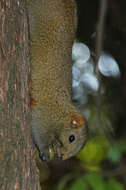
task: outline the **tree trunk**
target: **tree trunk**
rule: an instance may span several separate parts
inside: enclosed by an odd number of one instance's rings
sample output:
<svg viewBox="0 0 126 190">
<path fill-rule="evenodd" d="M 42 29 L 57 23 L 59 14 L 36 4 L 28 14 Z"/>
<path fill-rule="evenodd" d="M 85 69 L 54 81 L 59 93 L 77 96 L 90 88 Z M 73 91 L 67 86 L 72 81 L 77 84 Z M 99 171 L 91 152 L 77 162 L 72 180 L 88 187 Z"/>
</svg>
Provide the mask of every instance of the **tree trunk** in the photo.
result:
<svg viewBox="0 0 126 190">
<path fill-rule="evenodd" d="M 0 0 L 0 190 L 39 190 L 40 188 L 38 175 L 38 171 L 36 167 L 34 150 L 30 134 L 30 124 L 29 93 L 29 88 L 28 84 L 30 71 L 30 66 L 28 46 L 28 31 L 27 18 L 25 6 L 25 0 Z"/>
</svg>

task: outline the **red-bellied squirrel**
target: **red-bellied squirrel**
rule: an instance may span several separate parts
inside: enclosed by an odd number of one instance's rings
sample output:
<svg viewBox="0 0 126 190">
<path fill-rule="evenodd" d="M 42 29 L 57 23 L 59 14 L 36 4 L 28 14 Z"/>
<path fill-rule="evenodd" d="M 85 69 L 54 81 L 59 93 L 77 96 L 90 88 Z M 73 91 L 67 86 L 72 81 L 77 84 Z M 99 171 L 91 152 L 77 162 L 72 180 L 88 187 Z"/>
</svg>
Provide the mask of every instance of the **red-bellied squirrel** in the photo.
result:
<svg viewBox="0 0 126 190">
<path fill-rule="evenodd" d="M 41 159 L 47 161 L 53 159 L 66 159 L 74 155 L 79 152 L 84 145 L 86 141 L 87 137 L 87 133 L 86 122 L 85 120 L 77 108 L 73 105 L 72 98 L 72 65 L 71 61 L 72 47 L 75 37 L 76 30 L 77 26 L 77 10 L 75 0 L 27 0 L 28 6 L 30 37 L 31 68 L 31 100 L 32 120 L 31 124 L 32 132 L 33 139 L 36 146 L 38 148 Z"/>
</svg>

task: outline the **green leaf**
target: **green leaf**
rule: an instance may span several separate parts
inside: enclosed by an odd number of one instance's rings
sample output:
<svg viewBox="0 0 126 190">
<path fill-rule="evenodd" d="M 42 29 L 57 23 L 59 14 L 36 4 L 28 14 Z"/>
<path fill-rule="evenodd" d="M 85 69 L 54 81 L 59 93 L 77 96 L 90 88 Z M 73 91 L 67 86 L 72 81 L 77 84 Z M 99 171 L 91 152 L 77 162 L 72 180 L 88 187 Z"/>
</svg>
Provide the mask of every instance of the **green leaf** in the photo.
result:
<svg viewBox="0 0 126 190">
<path fill-rule="evenodd" d="M 69 190 L 87 190 L 88 189 L 88 185 L 86 184 L 82 178 L 77 180 L 76 181 L 71 187 Z"/>
<path fill-rule="evenodd" d="M 74 174 L 70 173 L 69 174 L 64 176 L 60 181 L 60 182 L 58 183 L 57 190 L 64 190 L 66 185 L 67 185 L 68 182 L 76 177 L 77 177 L 77 175 L 73 173 Z"/>
<path fill-rule="evenodd" d="M 114 163 L 118 162 L 121 158 L 122 154 L 122 153 L 126 151 L 126 143 L 125 142 L 121 142 L 121 143 L 116 144 L 111 147 L 108 152 L 108 158 Z"/>
<path fill-rule="evenodd" d="M 77 158 L 81 160 L 81 161 L 85 163 L 89 166 L 89 165 L 94 166 L 99 165 L 101 162 L 102 161 L 106 158 L 108 149 L 109 147 L 109 143 L 105 136 L 101 135 L 97 136 L 96 136 L 87 142 L 85 146 L 77 156 Z"/>
<path fill-rule="evenodd" d="M 85 178 L 88 183 L 92 189 L 93 190 L 106 190 L 106 184 L 103 178 L 99 175 L 95 173 L 90 173 L 86 175 Z"/>
<path fill-rule="evenodd" d="M 107 186 L 107 190 L 124 190 L 124 186 L 114 179 L 109 179 Z"/>
</svg>

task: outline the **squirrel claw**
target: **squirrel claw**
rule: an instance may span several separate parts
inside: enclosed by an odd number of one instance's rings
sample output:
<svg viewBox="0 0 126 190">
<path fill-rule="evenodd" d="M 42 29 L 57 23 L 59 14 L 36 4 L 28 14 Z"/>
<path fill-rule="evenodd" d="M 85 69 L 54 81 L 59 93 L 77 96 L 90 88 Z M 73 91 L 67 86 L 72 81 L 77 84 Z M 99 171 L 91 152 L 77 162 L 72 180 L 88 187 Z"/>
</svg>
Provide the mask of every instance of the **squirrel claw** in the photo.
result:
<svg viewBox="0 0 126 190">
<path fill-rule="evenodd" d="M 55 140 L 52 144 L 52 149 L 51 147 L 50 151 L 51 149 L 50 154 L 51 152 L 50 156 L 51 154 L 54 155 L 50 157 L 52 157 L 52 159 L 57 159 L 55 160 L 59 159 L 57 160 L 63 160 L 63 154 L 61 154 L 60 150 L 62 146 L 63 146 L 61 141 L 58 140 L 60 139 L 55 139 Z"/>
<path fill-rule="evenodd" d="M 49 153 L 40 152 L 39 154 L 39 158 L 40 157 L 42 161 L 49 161 L 50 160 L 50 156 Z"/>
</svg>

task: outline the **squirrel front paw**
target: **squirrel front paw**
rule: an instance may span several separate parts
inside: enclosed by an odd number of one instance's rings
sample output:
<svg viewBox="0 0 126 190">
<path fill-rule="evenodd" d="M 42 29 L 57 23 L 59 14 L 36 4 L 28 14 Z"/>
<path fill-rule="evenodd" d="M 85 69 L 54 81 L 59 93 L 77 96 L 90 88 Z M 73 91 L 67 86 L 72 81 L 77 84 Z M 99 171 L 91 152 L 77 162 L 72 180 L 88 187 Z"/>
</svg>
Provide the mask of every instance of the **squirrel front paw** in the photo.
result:
<svg viewBox="0 0 126 190">
<path fill-rule="evenodd" d="M 48 148 L 44 149 L 46 148 L 42 148 L 42 150 L 39 149 L 37 145 L 37 148 L 39 152 L 39 156 L 42 161 L 46 161 L 57 160 L 62 160 L 62 157 L 63 159 L 61 152 L 60 154 L 60 149 L 62 146 L 61 142 L 59 140 L 55 139 L 56 140 L 53 140 L 51 144 L 50 144 Z"/>
<path fill-rule="evenodd" d="M 42 161 L 49 161 L 50 159 L 50 153 L 48 152 L 39 152 L 39 156 Z"/>
</svg>

